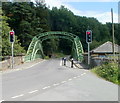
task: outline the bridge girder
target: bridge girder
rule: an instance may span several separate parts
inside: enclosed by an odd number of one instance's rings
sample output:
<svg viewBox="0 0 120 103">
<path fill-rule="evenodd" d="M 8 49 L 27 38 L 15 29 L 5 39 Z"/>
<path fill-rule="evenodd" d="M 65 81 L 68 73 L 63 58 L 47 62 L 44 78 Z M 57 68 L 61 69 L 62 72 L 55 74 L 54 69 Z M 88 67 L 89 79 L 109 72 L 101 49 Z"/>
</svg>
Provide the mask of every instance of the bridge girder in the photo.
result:
<svg viewBox="0 0 120 103">
<path fill-rule="evenodd" d="M 72 48 L 72 52 L 71 54 L 73 57 L 74 58 L 79 61 L 83 61 L 83 48 L 81 43 L 79 37 L 71 33 L 63 32 L 58 32 L 60 31 L 56 32 L 56 31 L 54 32 L 49 32 L 41 33 L 34 37 L 31 42 L 28 49 L 27 53 L 25 57 L 25 61 L 30 61 L 34 60 L 38 58 L 44 58 L 44 54 L 42 46 L 42 42 L 48 39 L 59 38 L 70 40 L 73 44 Z"/>
</svg>

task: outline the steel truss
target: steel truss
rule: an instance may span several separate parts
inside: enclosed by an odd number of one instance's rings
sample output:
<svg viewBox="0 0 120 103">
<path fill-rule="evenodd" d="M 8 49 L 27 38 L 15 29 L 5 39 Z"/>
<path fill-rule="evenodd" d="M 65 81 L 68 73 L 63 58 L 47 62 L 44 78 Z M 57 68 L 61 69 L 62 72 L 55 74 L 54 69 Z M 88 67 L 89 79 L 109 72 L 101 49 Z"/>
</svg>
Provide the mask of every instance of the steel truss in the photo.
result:
<svg viewBox="0 0 120 103">
<path fill-rule="evenodd" d="M 73 44 L 72 48 L 72 52 L 71 54 L 73 57 L 74 58 L 77 60 L 82 62 L 83 60 L 83 48 L 80 40 L 79 37 L 71 33 L 66 32 L 52 31 L 53 32 L 49 32 L 41 33 L 34 37 L 31 42 L 29 46 L 25 57 L 25 61 L 30 61 L 34 60 L 38 58 L 44 58 L 45 55 L 44 54 L 42 46 L 43 41 L 47 40 L 48 39 L 60 38 L 70 40 Z"/>
</svg>

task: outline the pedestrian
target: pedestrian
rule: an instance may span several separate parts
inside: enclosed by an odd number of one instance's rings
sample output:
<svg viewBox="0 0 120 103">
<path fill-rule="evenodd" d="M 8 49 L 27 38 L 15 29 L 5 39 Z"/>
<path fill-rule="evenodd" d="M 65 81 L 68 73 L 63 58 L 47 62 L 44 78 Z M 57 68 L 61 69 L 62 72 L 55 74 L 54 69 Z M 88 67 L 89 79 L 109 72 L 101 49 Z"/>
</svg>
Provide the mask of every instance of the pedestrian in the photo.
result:
<svg viewBox="0 0 120 103">
<path fill-rule="evenodd" d="M 66 65 L 66 56 L 64 59 L 64 65 Z"/>
<path fill-rule="evenodd" d="M 64 63 L 64 56 L 62 59 L 62 66 Z"/>
<path fill-rule="evenodd" d="M 73 68 L 73 57 L 71 60 L 71 68 Z"/>
</svg>

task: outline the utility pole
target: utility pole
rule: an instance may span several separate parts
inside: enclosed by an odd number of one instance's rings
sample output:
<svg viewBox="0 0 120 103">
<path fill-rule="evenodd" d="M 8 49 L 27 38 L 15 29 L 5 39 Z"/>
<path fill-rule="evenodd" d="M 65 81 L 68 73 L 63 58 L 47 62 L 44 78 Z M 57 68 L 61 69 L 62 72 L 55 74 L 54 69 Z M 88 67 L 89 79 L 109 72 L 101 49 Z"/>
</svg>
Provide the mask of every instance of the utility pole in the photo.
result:
<svg viewBox="0 0 120 103">
<path fill-rule="evenodd" d="M 111 7 L 111 13 L 112 25 L 112 38 L 113 40 L 112 45 L 112 49 L 114 61 L 115 61 L 115 42 L 114 33 L 114 29 L 113 16 L 113 9 Z"/>
</svg>

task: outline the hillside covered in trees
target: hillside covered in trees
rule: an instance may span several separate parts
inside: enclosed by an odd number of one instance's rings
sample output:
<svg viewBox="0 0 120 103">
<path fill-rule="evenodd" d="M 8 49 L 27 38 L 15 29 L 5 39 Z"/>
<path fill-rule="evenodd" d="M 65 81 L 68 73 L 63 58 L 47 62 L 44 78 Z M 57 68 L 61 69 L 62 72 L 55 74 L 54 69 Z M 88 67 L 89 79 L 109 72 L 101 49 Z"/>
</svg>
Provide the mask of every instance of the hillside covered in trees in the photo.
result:
<svg viewBox="0 0 120 103">
<path fill-rule="evenodd" d="M 45 2 L 36 2 L 36 4 L 35 4 L 31 2 L 3 2 L 2 5 L 2 11 L 3 11 L 2 15 L 7 18 L 5 24 L 2 25 L 4 26 L 6 25 L 10 27 L 5 28 L 6 33 L 2 35 L 3 40 L 9 38 L 9 30 L 12 29 L 15 31 L 15 34 L 18 40 L 16 41 L 20 46 L 16 46 L 20 48 L 21 49 L 16 49 L 21 52 L 22 54 L 25 49 L 27 51 L 29 45 L 31 41 L 34 36 L 43 32 L 50 31 L 64 31 L 72 33 L 78 36 L 79 36 L 80 39 L 83 45 L 84 51 L 87 51 L 87 45 L 86 40 L 85 33 L 88 28 L 92 30 L 93 32 L 93 41 L 91 44 L 91 49 L 92 49 L 105 42 L 109 40 L 110 41 L 112 41 L 112 29 L 111 31 L 112 26 L 111 23 L 102 24 L 95 18 L 91 18 L 79 16 L 74 15 L 74 13 L 63 6 L 59 7 L 61 8 L 53 7 L 51 11 L 48 7 L 47 8 Z M 44 42 L 43 47 L 44 51 L 47 55 L 48 52 L 62 52 L 66 54 L 69 54 L 71 51 L 71 45 L 72 45 L 70 41 L 68 41 L 61 39 L 51 39 L 53 40 L 48 40 Z M 120 24 L 116 23 L 115 26 L 115 39 L 116 43 L 120 45 L 120 32 L 119 34 L 120 30 Z M 3 42 L 3 44 L 5 47 L 3 46 L 3 56 L 10 55 L 8 51 L 9 47 L 8 43 Z M 8 34 L 7 37 L 4 38 L 4 37 L 7 33 Z"/>
</svg>

